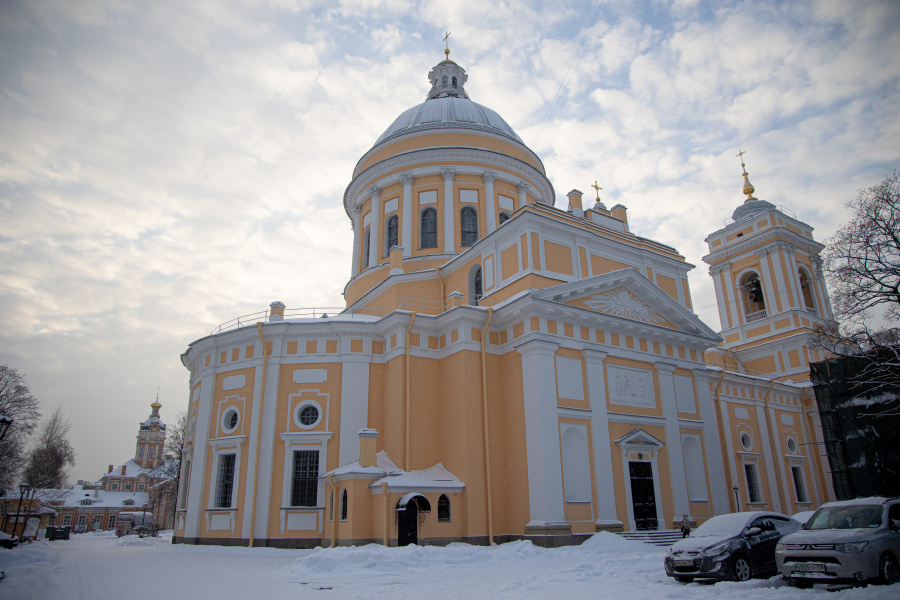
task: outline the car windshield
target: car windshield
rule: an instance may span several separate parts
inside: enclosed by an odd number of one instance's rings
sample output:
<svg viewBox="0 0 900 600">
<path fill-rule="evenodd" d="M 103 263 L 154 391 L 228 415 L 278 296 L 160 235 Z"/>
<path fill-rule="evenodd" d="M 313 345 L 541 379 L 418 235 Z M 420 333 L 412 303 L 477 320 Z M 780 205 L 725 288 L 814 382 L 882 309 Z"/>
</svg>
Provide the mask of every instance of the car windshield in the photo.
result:
<svg viewBox="0 0 900 600">
<path fill-rule="evenodd" d="M 836 507 L 823 507 L 814 515 L 804 528 L 810 530 L 835 529 L 876 528 L 882 525 L 882 506 L 838 506 Z"/>
<path fill-rule="evenodd" d="M 747 524 L 748 518 L 747 514 L 735 513 L 715 517 L 707 521 L 698 527 L 691 535 L 692 537 L 715 536 L 734 536 L 739 535 Z"/>
</svg>

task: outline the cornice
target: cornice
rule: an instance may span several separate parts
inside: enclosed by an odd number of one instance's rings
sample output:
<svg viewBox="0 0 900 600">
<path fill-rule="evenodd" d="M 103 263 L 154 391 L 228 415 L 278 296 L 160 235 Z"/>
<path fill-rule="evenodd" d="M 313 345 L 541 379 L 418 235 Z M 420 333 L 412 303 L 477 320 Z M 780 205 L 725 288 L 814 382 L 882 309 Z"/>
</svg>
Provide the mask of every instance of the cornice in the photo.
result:
<svg viewBox="0 0 900 600">
<path fill-rule="evenodd" d="M 825 248 L 823 244 L 797 234 L 784 227 L 777 227 L 753 234 L 740 242 L 716 250 L 701 258 L 708 264 L 712 264 L 727 258 L 733 258 L 761 245 L 763 246 L 756 251 L 777 251 L 779 247 L 791 244 L 797 249 L 804 250 L 813 255 L 817 255 Z"/>
</svg>

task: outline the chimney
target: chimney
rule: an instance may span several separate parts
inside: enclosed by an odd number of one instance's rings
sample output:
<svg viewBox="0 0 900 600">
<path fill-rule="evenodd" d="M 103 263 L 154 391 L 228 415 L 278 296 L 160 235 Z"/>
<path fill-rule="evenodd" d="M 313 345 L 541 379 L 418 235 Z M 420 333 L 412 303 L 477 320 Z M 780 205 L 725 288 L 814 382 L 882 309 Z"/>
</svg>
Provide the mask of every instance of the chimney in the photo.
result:
<svg viewBox="0 0 900 600">
<path fill-rule="evenodd" d="M 122 471 L 121 475 L 124 476 L 126 475 L 127 464 L 122 466 Z"/>
<path fill-rule="evenodd" d="M 270 304 L 270 308 L 268 321 L 284 321 L 284 313 L 285 307 L 284 303 L 279 301 L 275 301 Z"/>
<path fill-rule="evenodd" d="M 617 218 L 623 221 L 625 225 L 625 230 L 629 231 L 628 227 L 627 214 L 627 207 L 621 204 L 617 204 L 612 207 L 610 211 L 613 217 Z"/>
<path fill-rule="evenodd" d="M 377 430 L 365 428 L 359 431 L 360 445 L 359 463 L 361 467 L 372 467 L 376 466 L 376 439 L 378 434 Z"/>
<path fill-rule="evenodd" d="M 108 473 L 111 473 L 113 470 L 115 465 L 111 464 L 108 466 Z"/>
<path fill-rule="evenodd" d="M 582 197 L 582 192 L 576 189 L 572 189 L 567 195 L 569 202 L 568 210 L 575 216 L 580 218 L 584 217 Z"/>
<path fill-rule="evenodd" d="M 404 273 L 402 266 L 403 254 L 404 249 L 400 246 L 395 245 L 391 248 L 389 253 L 390 259 L 390 268 L 389 275 L 396 275 Z"/>
</svg>

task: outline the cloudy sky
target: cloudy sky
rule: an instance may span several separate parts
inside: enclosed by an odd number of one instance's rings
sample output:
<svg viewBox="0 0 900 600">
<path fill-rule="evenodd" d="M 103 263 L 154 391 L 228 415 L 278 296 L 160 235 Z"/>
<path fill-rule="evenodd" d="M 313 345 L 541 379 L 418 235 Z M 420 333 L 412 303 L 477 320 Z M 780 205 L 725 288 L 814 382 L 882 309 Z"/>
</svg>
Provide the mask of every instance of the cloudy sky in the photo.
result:
<svg viewBox="0 0 900 600">
<path fill-rule="evenodd" d="M 757 196 L 794 212 L 824 240 L 849 218 L 844 203 L 900 165 L 900 2 L 730 1 L 249 0 L 217 1 L 22 0 L 0 2 L 0 362 L 20 369 L 47 412 L 61 404 L 72 422 L 78 462 L 70 478 L 92 480 L 132 455 L 136 432 L 158 390 L 164 419 L 187 407 L 189 375 L 178 360 L 188 343 L 209 333 L 217 324 L 283 300 L 288 307 L 338 307 L 350 269 L 351 229 L 340 202 L 356 161 L 401 111 L 425 100 L 428 69 L 443 58 L 443 33 L 450 30 L 451 57 L 468 70 L 470 98 L 498 111 L 543 159 L 562 208 L 566 191 L 600 182 L 606 204 L 626 204 L 632 231 L 678 248 L 693 265 L 692 288 L 698 315 L 719 330 L 712 287 L 702 261 L 705 236 L 721 226 L 742 199 L 738 149 L 742 148 Z"/>
</svg>

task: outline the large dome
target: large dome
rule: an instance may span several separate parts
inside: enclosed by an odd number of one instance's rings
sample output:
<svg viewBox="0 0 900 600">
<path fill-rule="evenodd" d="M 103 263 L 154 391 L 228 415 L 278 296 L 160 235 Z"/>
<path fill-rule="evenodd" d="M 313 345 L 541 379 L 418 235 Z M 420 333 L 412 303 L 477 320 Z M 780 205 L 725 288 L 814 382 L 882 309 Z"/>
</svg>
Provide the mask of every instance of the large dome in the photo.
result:
<svg viewBox="0 0 900 600">
<path fill-rule="evenodd" d="M 447 96 L 428 100 L 403 112 L 376 141 L 376 145 L 400 135 L 432 129 L 452 128 L 457 129 L 470 129 L 488 132 L 504 136 L 523 144 L 519 137 L 500 115 L 491 109 L 462 97 Z"/>
</svg>

